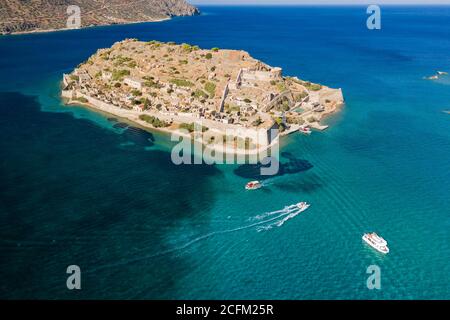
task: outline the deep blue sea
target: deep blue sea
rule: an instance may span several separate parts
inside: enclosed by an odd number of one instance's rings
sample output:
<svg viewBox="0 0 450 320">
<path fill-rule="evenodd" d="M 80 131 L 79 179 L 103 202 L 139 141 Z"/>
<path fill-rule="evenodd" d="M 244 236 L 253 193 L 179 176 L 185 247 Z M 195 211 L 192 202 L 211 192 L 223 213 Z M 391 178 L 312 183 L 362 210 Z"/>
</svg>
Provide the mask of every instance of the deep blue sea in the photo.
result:
<svg viewBox="0 0 450 320">
<path fill-rule="evenodd" d="M 103 299 L 450 299 L 450 115 L 441 111 L 450 109 L 450 77 L 444 75 L 437 82 L 423 79 L 439 70 L 450 71 L 450 7 L 382 7 L 382 30 L 366 29 L 366 7 L 201 7 L 202 15 L 161 22 L 93 28 L 62 32 L 0 37 L 0 298 Z M 59 83 L 64 72 L 69 72 L 93 53 L 124 38 L 185 42 L 209 48 L 243 49 L 264 62 L 283 68 L 285 74 L 343 89 L 347 104 L 340 113 L 327 119 L 330 130 L 307 137 L 295 133 L 282 141 L 282 172 L 264 181 L 266 188 L 246 193 L 242 186 L 255 175 L 251 168 L 234 165 L 173 165 L 170 160 L 170 139 L 162 134 L 145 132 L 124 121 L 80 107 L 64 107 L 59 100 Z M 257 217 L 300 201 L 310 201 L 312 208 L 278 226 L 262 230 Z M 361 242 L 363 232 L 376 231 L 389 241 L 390 254 L 383 256 Z M 66 267 L 80 265 L 82 289 L 71 291 L 66 288 Z M 368 266 L 377 264 L 381 271 L 381 290 L 369 290 L 366 285 Z"/>
</svg>

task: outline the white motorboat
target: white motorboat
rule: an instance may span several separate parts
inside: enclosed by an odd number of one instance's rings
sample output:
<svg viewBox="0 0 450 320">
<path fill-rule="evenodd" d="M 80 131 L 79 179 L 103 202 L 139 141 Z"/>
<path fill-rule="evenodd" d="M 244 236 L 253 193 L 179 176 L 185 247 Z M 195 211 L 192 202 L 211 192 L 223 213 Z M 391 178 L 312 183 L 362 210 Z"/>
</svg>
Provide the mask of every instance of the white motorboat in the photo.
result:
<svg viewBox="0 0 450 320">
<path fill-rule="evenodd" d="M 312 131 L 311 130 L 308 126 L 302 126 L 299 128 L 299 132 L 300 132 L 306 135 L 311 135 Z"/>
<path fill-rule="evenodd" d="M 311 205 L 306 202 L 301 202 L 297 204 L 296 203 L 296 207 L 301 210 L 299 211 L 302 212 L 306 210 L 310 207 L 310 206 Z"/>
<path fill-rule="evenodd" d="M 258 181 L 252 181 L 248 183 L 247 183 L 245 187 L 246 190 L 256 190 L 261 188 L 262 186 L 262 184 Z"/>
</svg>

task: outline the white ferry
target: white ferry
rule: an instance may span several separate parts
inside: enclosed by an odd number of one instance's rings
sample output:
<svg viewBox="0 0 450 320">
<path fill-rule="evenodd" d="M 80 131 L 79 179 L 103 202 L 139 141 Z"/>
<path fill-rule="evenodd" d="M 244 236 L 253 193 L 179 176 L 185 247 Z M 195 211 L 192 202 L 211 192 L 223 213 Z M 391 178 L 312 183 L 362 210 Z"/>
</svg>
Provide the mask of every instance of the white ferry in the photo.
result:
<svg viewBox="0 0 450 320">
<path fill-rule="evenodd" d="M 262 186 L 262 184 L 258 181 L 252 181 L 248 183 L 247 183 L 245 187 L 246 190 L 256 190 L 261 188 Z"/>
<path fill-rule="evenodd" d="M 312 131 L 311 130 L 308 126 L 302 126 L 299 128 L 299 132 L 300 132 L 306 135 L 311 135 Z"/>
<path fill-rule="evenodd" d="M 306 210 L 310 207 L 310 206 L 311 205 L 306 202 L 301 202 L 297 204 L 296 203 L 296 207 L 301 210 L 299 211 L 302 212 Z"/>
<path fill-rule="evenodd" d="M 390 251 L 387 245 L 387 241 L 385 240 L 374 232 L 372 233 L 367 233 L 363 235 L 362 239 L 369 245 L 378 251 L 384 254 L 386 254 Z"/>
</svg>

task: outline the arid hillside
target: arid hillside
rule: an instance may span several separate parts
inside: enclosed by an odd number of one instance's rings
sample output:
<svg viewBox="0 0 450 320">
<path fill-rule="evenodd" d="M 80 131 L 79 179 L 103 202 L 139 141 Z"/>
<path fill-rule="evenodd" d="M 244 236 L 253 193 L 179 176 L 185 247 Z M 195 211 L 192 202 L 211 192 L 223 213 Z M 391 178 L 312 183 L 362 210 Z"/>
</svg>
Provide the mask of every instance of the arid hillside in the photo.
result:
<svg viewBox="0 0 450 320">
<path fill-rule="evenodd" d="M 154 21 L 175 16 L 185 16 L 198 14 L 198 9 L 188 3 L 184 0 L 33 0 L 29 1 L 19 0 L 2 0 L 0 3 L 0 33 L 26 32 L 38 30 L 46 30 L 66 28 L 69 15 L 67 12 L 68 7 L 74 5 L 79 7 L 81 12 L 81 27 L 115 24 L 145 21 Z"/>
</svg>

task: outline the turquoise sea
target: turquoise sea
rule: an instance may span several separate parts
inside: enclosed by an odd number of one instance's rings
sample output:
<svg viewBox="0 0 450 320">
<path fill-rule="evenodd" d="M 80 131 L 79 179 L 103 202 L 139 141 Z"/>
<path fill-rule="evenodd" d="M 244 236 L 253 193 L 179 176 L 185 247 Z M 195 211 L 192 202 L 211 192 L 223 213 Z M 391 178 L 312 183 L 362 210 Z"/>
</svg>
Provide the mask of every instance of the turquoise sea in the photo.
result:
<svg viewBox="0 0 450 320">
<path fill-rule="evenodd" d="M 62 32 L 0 37 L 0 298 L 104 299 L 450 299 L 450 115 L 441 112 L 450 109 L 450 77 L 443 76 L 439 81 L 423 80 L 438 70 L 450 71 L 450 7 L 382 7 L 382 30 L 373 31 L 366 29 L 366 7 L 201 7 L 202 15 L 161 22 L 93 28 Z M 242 49 L 273 66 L 282 66 L 285 74 L 343 89 L 347 103 L 341 113 L 327 119 L 330 130 L 307 137 L 295 133 L 282 141 L 281 174 L 265 180 L 265 189 L 245 193 L 243 185 L 256 174 L 252 167 L 233 165 L 209 166 L 205 165 L 175 166 L 170 161 L 170 140 L 166 135 L 145 132 L 84 108 L 62 106 L 58 95 L 60 78 L 96 51 L 124 38 L 184 42 L 206 47 Z M 278 226 L 261 229 L 280 218 L 259 224 L 258 216 L 300 201 L 310 201 L 312 208 Z M 365 245 L 361 239 L 363 232 L 376 231 L 389 241 L 390 253 L 384 257 Z M 81 267 L 82 290 L 66 289 L 66 267 L 73 264 Z M 381 270 L 381 290 L 370 290 L 366 287 L 367 267 L 376 264 Z"/>
</svg>

